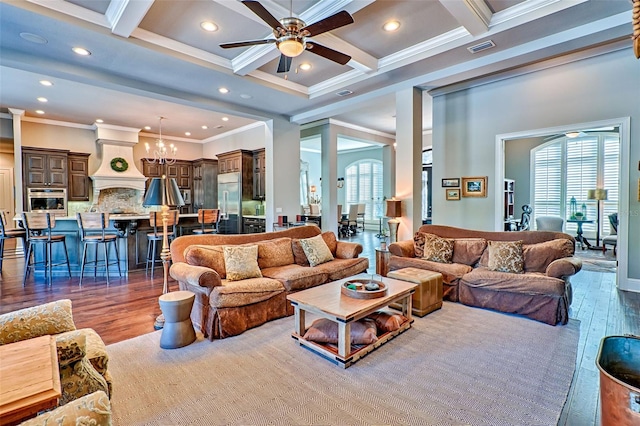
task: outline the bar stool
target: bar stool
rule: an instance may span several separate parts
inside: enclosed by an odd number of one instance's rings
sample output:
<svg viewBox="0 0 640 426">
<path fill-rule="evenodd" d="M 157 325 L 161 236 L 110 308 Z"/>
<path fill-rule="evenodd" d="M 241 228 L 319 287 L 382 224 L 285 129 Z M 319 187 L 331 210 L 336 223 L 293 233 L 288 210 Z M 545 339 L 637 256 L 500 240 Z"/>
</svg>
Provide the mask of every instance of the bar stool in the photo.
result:
<svg viewBox="0 0 640 426">
<path fill-rule="evenodd" d="M 12 228 L 8 227 L 4 211 L 0 211 L 0 274 L 2 271 L 2 267 L 4 259 L 16 258 L 18 253 L 17 248 L 14 250 L 14 254 L 10 257 L 6 257 L 4 254 L 5 246 L 5 240 L 17 238 L 22 238 L 23 242 L 24 255 L 26 255 L 26 249 L 27 245 L 26 232 L 24 229 L 18 228 Z"/>
<path fill-rule="evenodd" d="M 35 270 L 36 265 L 43 264 L 45 268 L 45 277 L 51 286 L 52 272 L 53 266 L 58 266 L 66 263 L 70 279 L 71 273 L 69 259 L 64 235 L 58 235 L 52 234 L 52 230 L 55 226 L 55 216 L 49 213 L 26 213 L 22 212 L 23 224 L 26 230 L 28 248 L 25 263 L 25 271 L 23 281 L 23 286 L 32 267 Z M 56 243 L 62 243 L 63 245 L 66 262 L 53 264 L 52 253 L 52 246 Z M 34 245 L 42 244 L 44 260 L 40 262 L 36 261 Z M 32 254 L 34 258 L 32 263 Z"/>
<path fill-rule="evenodd" d="M 101 263 L 98 259 L 98 245 L 102 244 L 104 252 L 104 264 L 106 272 L 106 277 L 107 285 L 109 285 L 109 266 L 114 264 L 109 262 L 109 243 L 113 243 L 115 248 L 116 260 L 115 264 L 117 265 L 120 278 L 122 276 L 121 272 L 119 254 L 117 243 L 117 235 L 105 233 L 109 223 L 109 213 L 77 213 L 77 221 L 81 234 L 81 241 L 84 243 L 81 267 L 81 274 L 79 284 L 81 287 L 86 263 L 93 264 L 94 268 L 94 278 L 97 274 L 97 266 Z M 95 257 L 93 261 L 86 261 L 88 245 L 95 245 Z"/>
<path fill-rule="evenodd" d="M 156 259 L 157 245 L 158 240 L 162 243 L 164 234 L 162 230 L 163 226 L 162 217 L 162 212 L 151 212 L 149 221 L 151 226 L 153 227 L 153 232 L 148 232 L 147 237 L 148 243 L 147 256 L 145 268 L 145 272 L 148 273 L 150 262 L 151 264 L 151 278 L 153 281 L 154 269 L 157 263 L 162 263 L 162 259 Z M 179 218 L 178 210 L 168 210 L 167 226 L 168 238 L 169 243 L 177 237 L 177 226 Z"/>
<path fill-rule="evenodd" d="M 218 233 L 219 209 L 198 209 L 198 221 L 201 226 L 200 229 L 193 230 L 193 234 L 205 234 Z M 211 228 L 205 228 L 205 224 L 211 225 Z"/>
</svg>

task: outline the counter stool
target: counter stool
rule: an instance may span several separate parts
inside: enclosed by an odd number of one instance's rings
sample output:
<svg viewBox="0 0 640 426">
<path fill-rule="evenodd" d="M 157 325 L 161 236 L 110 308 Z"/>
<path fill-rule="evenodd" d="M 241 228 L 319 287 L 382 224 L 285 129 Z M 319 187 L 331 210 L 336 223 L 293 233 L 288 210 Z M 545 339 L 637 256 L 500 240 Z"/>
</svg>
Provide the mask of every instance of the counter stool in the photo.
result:
<svg viewBox="0 0 640 426">
<path fill-rule="evenodd" d="M 6 258 L 8 259 L 17 257 L 18 253 L 17 246 L 16 248 L 11 256 L 12 257 L 5 257 L 5 240 L 19 238 L 23 239 L 23 245 L 24 255 L 26 255 L 26 249 L 27 245 L 26 232 L 24 229 L 18 228 L 14 228 L 8 227 L 4 211 L 0 211 L 0 273 L 2 272 L 2 268 L 3 260 Z"/>
<path fill-rule="evenodd" d="M 178 348 L 189 345 L 196 340 L 196 334 L 190 318 L 192 308 L 195 298 L 195 294 L 189 291 L 176 291 L 163 294 L 159 299 L 159 303 L 165 320 L 160 340 L 160 347 L 164 349 L 171 349 Z"/>
<path fill-rule="evenodd" d="M 198 223 L 202 226 L 198 229 L 193 230 L 193 234 L 205 234 L 218 233 L 219 209 L 198 209 Z M 205 225 L 211 225 L 211 227 L 205 228 Z"/>
<path fill-rule="evenodd" d="M 45 269 L 45 277 L 51 286 L 52 272 L 53 266 L 58 266 L 66 263 L 70 279 L 71 273 L 68 253 L 64 235 L 58 235 L 52 234 L 52 230 L 55 226 L 55 216 L 50 213 L 22 213 L 23 223 L 26 230 L 28 248 L 25 261 L 25 269 L 23 281 L 23 287 L 31 269 L 35 269 L 38 264 L 43 264 Z M 53 264 L 52 253 L 52 246 L 56 243 L 63 243 L 66 262 Z M 40 262 L 36 261 L 34 245 L 42 245 L 44 260 Z"/>
<path fill-rule="evenodd" d="M 157 243 L 158 241 L 162 242 L 164 236 L 163 231 L 162 212 L 151 212 L 149 221 L 151 226 L 153 227 L 153 232 L 149 232 L 147 235 L 148 245 L 145 269 L 146 274 L 151 268 L 151 278 L 153 281 L 154 269 L 157 263 L 162 264 L 162 259 L 156 259 L 157 247 Z M 168 239 L 169 243 L 177 237 L 177 226 L 179 218 L 178 210 L 169 210 L 168 213 L 167 223 Z M 148 267 L 150 263 L 152 267 Z"/>
<path fill-rule="evenodd" d="M 83 250 L 81 266 L 81 274 L 79 284 L 81 287 L 86 263 L 93 264 L 94 270 L 94 277 L 96 277 L 98 265 L 101 263 L 98 259 L 98 245 L 102 243 L 104 252 L 104 265 L 106 272 L 106 277 L 107 285 L 109 285 L 109 266 L 114 264 L 109 262 L 109 243 L 113 243 L 115 249 L 116 259 L 116 263 L 120 277 L 122 276 L 120 266 L 119 253 L 117 243 L 117 235 L 105 233 L 109 223 L 109 213 L 77 213 L 77 221 L 81 234 L 81 240 L 83 243 Z M 89 245 L 95 245 L 95 257 L 93 261 L 87 261 L 87 249 Z"/>
</svg>

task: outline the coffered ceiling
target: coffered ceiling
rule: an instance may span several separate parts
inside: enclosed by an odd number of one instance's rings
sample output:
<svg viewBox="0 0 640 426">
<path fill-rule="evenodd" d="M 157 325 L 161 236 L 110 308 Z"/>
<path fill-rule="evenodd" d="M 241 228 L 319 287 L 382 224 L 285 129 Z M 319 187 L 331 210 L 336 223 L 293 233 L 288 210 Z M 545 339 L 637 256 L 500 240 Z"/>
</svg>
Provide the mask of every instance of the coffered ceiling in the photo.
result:
<svg viewBox="0 0 640 426">
<path fill-rule="evenodd" d="M 239 0 L 1 0 L 0 11 L 0 107 L 25 109 L 27 117 L 38 117 L 90 125 L 98 117 L 110 124 L 140 128 L 151 124 L 153 133 L 160 115 L 168 118 L 163 123 L 163 133 L 193 141 L 207 141 L 222 133 L 274 115 L 285 116 L 301 124 L 324 118 L 333 118 L 386 133 L 395 134 L 394 93 L 399 89 L 415 86 L 430 89 L 543 63 L 560 57 L 631 47 L 631 3 L 627 0 L 267 0 L 259 1 L 277 19 L 294 15 L 309 25 L 345 9 L 354 17 L 354 23 L 312 38 L 315 42 L 353 57 L 345 66 L 306 51 L 294 59 L 290 73 L 276 73 L 279 53 L 275 44 L 230 49 L 219 48 L 220 43 L 274 38 L 271 28 Z M 495 47 L 473 54 L 467 48 L 491 40 Z M 431 128 L 430 99 L 426 96 L 423 128 Z M 401 25 L 393 32 L 384 31 L 383 25 L 393 19 Z M 70 50 L 79 45 L 92 53 L 81 58 Z M 217 30 L 209 33 L 200 27 L 204 20 L 216 24 Z M 52 87 L 42 87 L 37 81 L 44 79 L 54 82 Z M 49 98 L 45 106 L 35 99 L 41 95 Z M 300 68 L 303 63 L 311 65 L 307 71 Z M 229 93 L 218 92 L 223 86 Z"/>
</svg>

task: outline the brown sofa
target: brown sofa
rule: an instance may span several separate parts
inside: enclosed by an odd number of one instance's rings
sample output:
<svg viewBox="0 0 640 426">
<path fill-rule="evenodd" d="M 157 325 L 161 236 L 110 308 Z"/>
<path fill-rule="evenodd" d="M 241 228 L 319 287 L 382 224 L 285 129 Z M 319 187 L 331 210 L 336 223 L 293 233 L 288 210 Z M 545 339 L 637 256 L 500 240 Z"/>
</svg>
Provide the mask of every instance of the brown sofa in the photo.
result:
<svg viewBox="0 0 640 426">
<path fill-rule="evenodd" d="M 287 294 L 340 279 L 366 271 L 369 264 L 368 259 L 358 257 L 363 248 L 360 244 L 337 240 L 333 232 L 322 233 L 323 238 L 332 252 L 334 259 L 311 268 L 298 240 L 313 237 L 321 234 L 318 226 L 300 226 L 281 231 L 264 233 L 224 235 L 220 234 L 183 236 L 175 239 L 170 246 L 173 264 L 170 270 L 171 276 L 179 282 L 180 289 L 191 291 L 196 295 L 191 317 L 195 327 L 211 340 L 236 335 L 271 320 L 293 314 L 293 309 L 286 299 Z M 254 245 L 258 245 L 258 265 L 262 274 L 262 278 L 251 278 L 234 281 L 227 280 L 222 247 L 232 245 Z"/>
<path fill-rule="evenodd" d="M 443 276 L 443 291 L 444 299 L 468 305 L 492 309 L 503 312 L 518 314 L 553 325 L 567 323 L 572 294 L 569 277 L 580 271 L 582 264 L 580 260 L 574 257 L 575 241 L 570 235 L 559 232 L 537 231 L 503 232 L 480 231 L 437 225 L 422 225 L 413 240 L 401 241 L 390 245 L 389 271 L 411 267 L 440 272 Z M 487 241 L 523 241 L 524 274 L 493 271 L 488 269 L 488 254 Z M 441 263 L 422 259 L 420 249 L 421 233 L 427 233 L 454 240 L 452 263 Z"/>
</svg>

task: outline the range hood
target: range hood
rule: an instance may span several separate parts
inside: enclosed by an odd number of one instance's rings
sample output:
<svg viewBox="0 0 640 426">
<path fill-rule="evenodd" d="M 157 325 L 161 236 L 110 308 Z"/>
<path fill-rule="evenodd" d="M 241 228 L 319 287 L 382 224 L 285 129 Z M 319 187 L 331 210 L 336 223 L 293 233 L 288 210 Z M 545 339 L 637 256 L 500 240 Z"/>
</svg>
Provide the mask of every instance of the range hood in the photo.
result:
<svg viewBox="0 0 640 426">
<path fill-rule="evenodd" d="M 138 135 L 139 129 L 128 128 L 102 124 L 96 124 L 96 143 L 102 147 L 98 149 L 101 160 L 101 164 L 95 173 L 90 176 L 93 181 L 94 202 L 98 201 L 98 197 L 101 190 L 111 188 L 126 188 L 144 191 L 147 178 L 136 168 L 133 152 L 133 148 L 138 142 Z M 127 169 L 123 171 L 115 171 L 111 164 L 114 159 L 123 159 L 128 165 Z"/>
</svg>

